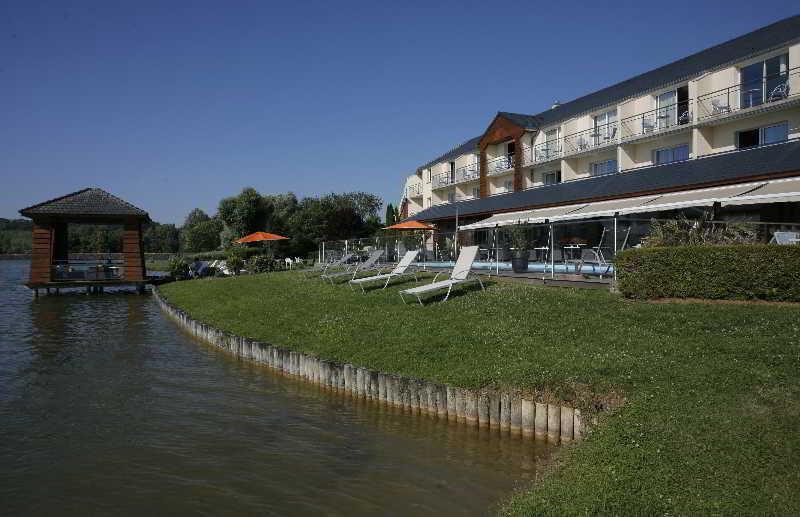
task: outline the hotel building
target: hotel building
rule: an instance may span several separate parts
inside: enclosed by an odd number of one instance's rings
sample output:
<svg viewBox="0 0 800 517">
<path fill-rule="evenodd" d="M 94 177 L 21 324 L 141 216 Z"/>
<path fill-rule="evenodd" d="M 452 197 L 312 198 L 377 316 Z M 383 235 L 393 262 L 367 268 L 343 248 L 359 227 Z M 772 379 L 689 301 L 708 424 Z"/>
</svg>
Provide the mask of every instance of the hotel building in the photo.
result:
<svg viewBox="0 0 800 517">
<path fill-rule="evenodd" d="M 425 164 L 405 179 L 400 207 L 403 217 L 438 224 L 442 230 L 453 229 L 458 214 L 460 224 L 476 223 L 493 216 L 548 208 L 550 214 L 593 217 L 623 214 L 660 214 L 686 208 L 711 207 L 718 218 L 737 217 L 766 221 L 800 221 L 800 55 L 800 16 L 794 16 L 566 103 L 555 105 L 539 114 L 498 113 L 483 132 Z"/>
</svg>

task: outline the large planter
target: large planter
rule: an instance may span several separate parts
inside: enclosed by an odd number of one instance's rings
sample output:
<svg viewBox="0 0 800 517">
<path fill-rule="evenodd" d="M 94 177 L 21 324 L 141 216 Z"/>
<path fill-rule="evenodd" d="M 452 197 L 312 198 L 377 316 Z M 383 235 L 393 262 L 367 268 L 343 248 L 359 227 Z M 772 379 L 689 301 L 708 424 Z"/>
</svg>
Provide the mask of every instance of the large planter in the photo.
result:
<svg viewBox="0 0 800 517">
<path fill-rule="evenodd" d="M 512 268 L 513 272 L 518 273 L 524 273 L 528 271 L 529 258 L 530 254 L 528 250 L 517 250 L 512 253 Z"/>
</svg>

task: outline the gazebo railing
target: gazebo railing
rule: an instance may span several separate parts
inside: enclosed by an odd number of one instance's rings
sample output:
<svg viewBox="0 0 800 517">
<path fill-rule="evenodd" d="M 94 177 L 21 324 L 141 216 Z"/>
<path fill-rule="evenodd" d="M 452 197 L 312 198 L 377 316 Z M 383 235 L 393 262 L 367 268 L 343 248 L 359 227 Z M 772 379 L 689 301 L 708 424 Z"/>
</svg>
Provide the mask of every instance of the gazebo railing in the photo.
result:
<svg viewBox="0 0 800 517">
<path fill-rule="evenodd" d="M 51 265 L 51 281 L 97 281 L 120 280 L 124 279 L 124 262 L 108 260 L 103 261 L 81 260 L 69 260 L 65 261 L 57 261 Z"/>
</svg>

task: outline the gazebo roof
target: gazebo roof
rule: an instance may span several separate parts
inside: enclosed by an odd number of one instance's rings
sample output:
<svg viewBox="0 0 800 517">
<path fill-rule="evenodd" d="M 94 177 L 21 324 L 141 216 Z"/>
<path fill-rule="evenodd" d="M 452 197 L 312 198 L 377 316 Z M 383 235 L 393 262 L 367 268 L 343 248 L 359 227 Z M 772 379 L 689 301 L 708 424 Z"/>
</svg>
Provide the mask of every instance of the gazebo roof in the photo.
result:
<svg viewBox="0 0 800 517">
<path fill-rule="evenodd" d="M 99 188 L 87 188 L 25 208 L 19 211 L 23 216 L 32 218 L 36 216 L 51 216 L 117 218 L 135 217 L 150 220 L 147 212 Z"/>
</svg>

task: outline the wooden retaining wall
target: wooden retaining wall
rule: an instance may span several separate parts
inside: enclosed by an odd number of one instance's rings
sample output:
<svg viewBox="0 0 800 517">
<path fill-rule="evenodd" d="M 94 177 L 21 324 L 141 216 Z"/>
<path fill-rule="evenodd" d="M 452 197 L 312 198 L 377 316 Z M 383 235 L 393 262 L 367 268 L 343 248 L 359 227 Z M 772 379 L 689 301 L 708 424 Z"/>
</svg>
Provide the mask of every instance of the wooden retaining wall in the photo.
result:
<svg viewBox="0 0 800 517">
<path fill-rule="evenodd" d="M 488 427 L 534 439 L 556 444 L 580 440 L 588 429 L 586 420 L 579 409 L 567 406 L 538 402 L 519 393 L 491 390 L 470 390 L 372 370 L 350 364 L 343 364 L 292 350 L 233 335 L 189 317 L 185 312 L 166 301 L 154 286 L 153 293 L 162 310 L 195 337 L 203 340 L 240 358 L 264 365 L 284 374 L 299 377 L 309 382 L 356 397 L 414 410 L 462 424 Z"/>
</svg>

